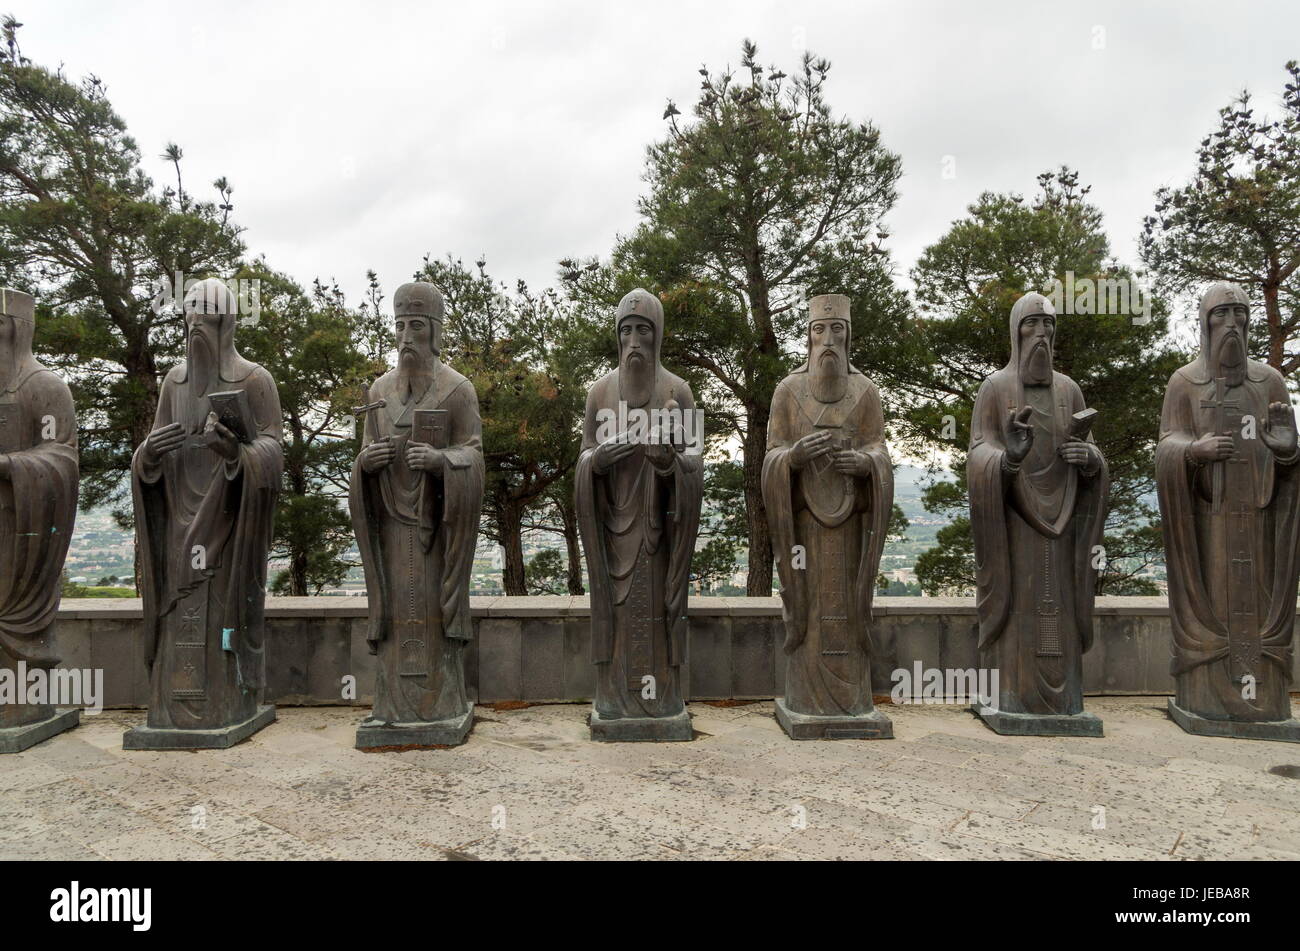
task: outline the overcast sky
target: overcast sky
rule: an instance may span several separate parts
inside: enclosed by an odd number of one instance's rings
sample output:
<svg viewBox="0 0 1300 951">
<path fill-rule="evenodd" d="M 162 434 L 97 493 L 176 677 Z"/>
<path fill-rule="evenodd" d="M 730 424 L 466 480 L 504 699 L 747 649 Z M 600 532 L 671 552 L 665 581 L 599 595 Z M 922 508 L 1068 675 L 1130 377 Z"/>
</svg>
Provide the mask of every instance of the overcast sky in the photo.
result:
<svg viewBox="0 0 1300 951">
<path fill-rule="evenodd" d="M 24 53 L 43 65 L 65 64 L 68 75 L 98 74 L 138 142 L 154 180 L 170 181 L 170 170 L 158 157 L 170 140 L 182 145 L 187 189 L 210 197 L 207 183 L 224 174 L 234 185 L 235 214 L 251 250 L 302 281 L 336 278 L 356 301 L 368 267 L 378 270 L 387 294 L 411 275 L 426 252 L 486 258 L 495 276 L 547 285 L 561 256 L 607 254 L 615 235 L 635 226 L 645 146 L 664 133 L 663 108 L 670 97 L 688 115 L 699 85 L 698 67 L 737 64 L 742 37 L 757 41 L 761 61 L 793 72 L 804 47 L 833 61 L 826 96 L 835 112 L 877 124 L 887 147 L 903 156 L 902 196 L 889 218 L 892 252 L 901 275 L 982 190 L 1034 191 L 1036 173 L 1066 162 L 1077 169 L 1105 214 L 1115 253 L 1133 262 L 1136 236 L 1158 186 L 1187 179 L 1198 140 L 1215 126 L 1217 109 L 1246 86 L 1269 112 L 1276 111 L 1287 59 L 1300 56 L 1300 4 L 1291 2 L 1185 3 L 665 3 L 584 2 L 519 4 L 464 0 L 453 3 L 204 3 L 14 2 Z M 955 178 L 942 177 L 945 155 L 955 159 Z"/>
</svg>

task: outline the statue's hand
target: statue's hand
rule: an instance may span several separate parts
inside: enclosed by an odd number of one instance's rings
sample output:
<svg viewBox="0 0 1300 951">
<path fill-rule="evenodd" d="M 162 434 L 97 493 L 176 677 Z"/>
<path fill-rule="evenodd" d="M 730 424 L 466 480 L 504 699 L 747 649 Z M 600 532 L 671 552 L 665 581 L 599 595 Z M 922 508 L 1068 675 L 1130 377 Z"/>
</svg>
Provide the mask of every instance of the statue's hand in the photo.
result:
<svg viewBox="0 0 1300 951">
<path fill-rule="evenodd" d="M 239 455 L 240 442 L 237 436 L 227 427 L 220 423 L 215 412 L 210 412 L 205 423 L 204 433 L 213 437 L 209 443 L 209 447 L 229 462 L 235 461 Z"/>
<path fill-rule="evenodd" d="M 614 437 L 599 445 L 596 449 L 593 461 L 593 467 L 598 474 L 603 474 L 607 472 L 617 463 L 632 453 L 637 444 L 618 437 Z"/>
<path fill-rule="evenodd" d="M 1294 456 L 1297 448 L 1297 432 L 1295 420 L 1290 406 L 1282 402 L 1271 402 L 1268 409 L 1268 415 L 1261 432 L 1262 439 L 1275 456 L 1286 459 Z"/>
<path fill-rule="evenodd" d="M 1034 429 L 1029 421 L 1033 412 L 1032 407 L 1026 406 L 1017 411 L 1008 409 L 1008 421 L 1006 435 L 1006 456 L 1013 465 L 1018 465 L 1026 458 L 1032 445 L 1034 437 Z"/>
<path fill-rule="evenodd" d="M 869 461 L 865 452 L 849 449 L 836 451 L 833 456 L 833 463 L 835 470 L 839 473 L 859 478 L 867 477 L 870 473 Z"/>
<path fill-rule="evenodd" d="M 1099 453 L 1093 445 L 1085 441 L 1076 439 L 1071 439 L 1066 441 L 1058 448 L 1058 452 L 1067 463 L 1078 467 L 1091 469 L 1097 467 L 1099 463 Z"/>
<path fill-rule="evenodd" d="M 178 421 L 157 429 L 153 430 L 146 439 L 144 446 L 146 461 L 155 465 L 164 455 L 180 447 L 185 440 L 186 434 L 182 425 Z"/>
<path fill-rule="evenodd" d="M 395 459 L 396 449 L 392 442 L 387 439 L 373 441 L 361 451 L 359 459 L 362 469 L 368 473 L 374 473 L 388 466 Z"/>
<path fill-rule="evenodd" d="M 410 442 L 406 448 L 405 455 L 407 466 L 414 471 L 440 472 L 444 469 L 446 460 L 445 453 L 428 444 L 415 442 Z"/>
<path fill-rule="evenodd" d="M 1232 437 L 1212 434 L 1206 434 L 1191 444 L 1188 455 L 1199 465 L 1204 465 L 1229 458 L 1235 452 L 1235 445 Z"/>
<path fill-rule="evenodd" d="M 791 449 L 789 461 L 792 468 L 796 470 L 801 470 L 813 459 L 831 451 L 833 436 L 829 430 L 821 430 L 801 437 Z"/>
</svg>

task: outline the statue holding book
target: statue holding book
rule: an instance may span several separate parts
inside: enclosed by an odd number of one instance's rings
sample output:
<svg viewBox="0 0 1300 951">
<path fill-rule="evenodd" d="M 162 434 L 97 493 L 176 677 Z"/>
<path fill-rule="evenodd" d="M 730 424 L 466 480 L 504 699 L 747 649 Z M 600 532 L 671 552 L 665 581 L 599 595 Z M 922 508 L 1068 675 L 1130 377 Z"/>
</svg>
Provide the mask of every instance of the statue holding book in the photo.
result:
<svg viewBox="0 0 1300 951">
<path fill-rule="evenodd" d="M 464 741 L 472 724 L 472 706 L 465 686 L 464 653 L 473 633 L 469 608 L 469 577 L 475 553 L 484 482 L 481 426 L 475 389 L 467 378 L 440 361 L 444 300 L 435 285 L 419 282 L 402 285 L 393 296 L 399 365 L 377 380 L 356 412 L 363 421 L 362 448 L 353 466 L 349 504 L 365 572 L 370 618 L 367 640 L 377 660 L 374 711 L 358 728 L 356 747 L 456 745 Z"/>
<path fill-rule="evenodd" d="M 281 408 L 275 382 L 265 368 L 241 357 L 234 345 L 238 301 L 221 280 L 210 279 L 197 283 L 185 296 L 186 357 L 163 380 L 152 432 L 137 449 L 132 460 L 132 487 L 141 575 L 146 661 L 150 667 L 151 689 L 147 723 L 126 733 L 126 749 L 189 749 L 230 747 L 275 719 L 274 707 L 261 703 L 265 680 L 263 612 L 267 565 L 283 465 Z"/>
</svg>

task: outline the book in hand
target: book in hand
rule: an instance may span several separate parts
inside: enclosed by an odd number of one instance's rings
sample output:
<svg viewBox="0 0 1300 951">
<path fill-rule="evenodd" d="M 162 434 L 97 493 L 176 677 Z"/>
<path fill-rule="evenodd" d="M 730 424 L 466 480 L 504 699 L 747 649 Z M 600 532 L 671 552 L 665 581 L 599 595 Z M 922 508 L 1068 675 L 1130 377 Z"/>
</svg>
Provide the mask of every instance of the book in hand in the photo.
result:
<svg viewBox="0 0 1300 951">
<path fill-rule="evenodd" d="M 216 415 L 217 421 L 235 434 L 241 443 L 251 443 L 254 431 L 246 390 L 237 390 L 213 393 L 208 395 L 211 411 Z"/>
<path fill-rule="evenodd" d="M 411 439 L 414 442 L 427 444 L 436 449 L 448 449 L 448 411 L 436 409 L 430 410 L 415 410 L 413 420 Z"/>
<path fill-rule="evenodd" d="M 1068 434 L 1071 439 L 1080 440 L 1086 440 L 1093 424 L 1098 414 L 1098 410 L 1094 408 L 1088 408 L 1073 414 L 1068 428 Z"/>
</svg>

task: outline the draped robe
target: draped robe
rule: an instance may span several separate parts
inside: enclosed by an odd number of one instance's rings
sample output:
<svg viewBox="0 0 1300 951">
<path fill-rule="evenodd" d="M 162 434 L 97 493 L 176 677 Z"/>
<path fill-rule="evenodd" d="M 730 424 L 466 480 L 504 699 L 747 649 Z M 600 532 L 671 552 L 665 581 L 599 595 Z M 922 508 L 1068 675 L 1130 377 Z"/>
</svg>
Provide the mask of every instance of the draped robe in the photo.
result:
<svg viewBox="0 0 1300 951">
<path fill-rule="evenodd" d="M 163 382 L 153 428 L 182 423 L 188 435 L 183 445 L 150 464 L 143 443 L 132 458 L 132 485 L 142 578 L 146 656 L 152 672 L 148 727 L 158 729 L 217 729 L 244 722 L 256 714 L 264 685 L 264 605 L 267 563 L 283 466 L 281 407 L 275 382 L 263 367 L 238 359 L 225 361 L 204 393 L 187 375 L 184 363 L 172 369 Z M 242 389 L 248 396 L 250 442 L 240 444 L 237 458 L 229 463 L 201 436 L 210 407 L 207 393 Z"/>
<path fill-rule="evenodd" d="M 367 474 L 357 459 L 351 473 L 350 509 L 364 567 L 370 614 L 368 641 L 378 660 L 373 719 L 381 723 L 428 723 L 462 716 L 471 708 L 464 682 L 464 646 L 473 638 L 468 596 L 484 488 L 484 470 L 478 402 L 471 382 L 449 366 L 437 362 L 432 385 L 403 405 L 398 370 L 389 371 L 370 389 L 370 397 L 387 405 L 371 411 L 364 426 L 363 446 L 382 439 L 394 439 L 398 449 L 389 465 Z M 447 411 L 446 467 L 439 473 L 409 469 L 403 451 L 411 435 L 415 410 Z"/>
<path fill-rule="evenodd" d="M 1174 639 L 1172 667 L 1179 707 L 1209 719 L 1266 721 L 1289 720 L 1293 628 L 1295 623 L 1300 522 L 1300 453 L 1279 461 L 1259 436 L 1271 402 L 1291 403 L 1282 376 L 1268 365 L 1249 360 L 1246 378 L 1239 386 L 1226 386 L 1197 361 L 1175 372 L 1167 386 L 1156 458 L 1158 491 L 1166 551 L 1169 602 Z M 1232 435 L 1236 450 L 1228 460 L 1198 467 L 1188 456 L 1189 445 L 1206 434 Z M 1255 438 L 1243 437 L 1241 419 L 1255 417 Z M 1215 471 L 1219 470 L 1223 497 L 1217 511 L 1214 502 Z M 1245 696 L 1243 677 L 1253 677 L 1255 697 Z"/>
<path fill-rule="evenodd" d="M 1050 386 L 1022 386 L 1014 363 L 990 376 L 979 389 L 974 408 L 967 469 L 977 581 L 977 608 L 982 666 L 999 671 L 999 711 L 1043 715 L 1074 715 L 1082 712 L 1082 654 L 1091 648 L 1095 582 L 1093 548 L 1101 542 L 1109 477 L 1104 458 L 1094 473 L 1064 462 L 1057 450 L 1068 437 L 1071 416 L 1087 407 L 1075 381 L 1054 371 Z M 1007 412 L 1032 406 L 1033 446 L 1015 475 L 1005 470 Z"/>
<path fill-rule="evenodd" d="M 0 665 L 15 671 L 20 660 L 30 668 L 53 668 L 61 659 L 52 628 L 61 596 L 61 573 L 72 534 L 78 495 L 77 428 L 70 388 L 57 375 L 30 359 L 20 362 L 13 381 L 0 392 L 0 453 L 8 456 L 11 475 L 0 479 Z M 16 727 L 52 717 L 54 708 L 46 704 L 0 704 L 0 728 Z M 15 327 L 31 332 L 30 323 L 14 320 Z"/>
<path fill-rule="evenodd" d="M 594 468 L 599 414 L 603 409 L 617 416 L 620 398 L 617 369 L 596 382 L 587 396 L 582 450 L 576 468 L 576 504 L 591 590 L 592 657 L 597 669 L 595 708 L 601 719 L 675 716 L 684 710 L 679 668 L 686 660 L 688 580 L 702 502 L 702 457 L 674 450 L 666 465 L 654 462 L 642 444 L 602 475 Z M 655 388 L 646 409 L 661 408 L 674 399 L 685 413 L 695 406 L 689 385 L 659 366 Z M 642 697 L 644 676 L 654 676 L 654 698 Z"/>
<path fill-rule="evenodd" d="M 784 703 L 794 713 L 822 716 L 858 716 L 872 712 L 871 672 L 871 605 L 893 500 L 893 471 L 884 438 L 883 414 L 877 387 L 856 369 L 850 369 L 845 397 L 834 403 L 819 403 L 812 394 L 807 369 L 785 378 L 774 393 L 762 477 L 762 487 L 781 587 L 788 659 Z M 811 461 L 799 472 L 790 467 L 790 453 L 799 438 L 827 428 L 835 434 L 837 449 L 851 448 L 866 453 L 870 472 L 863 477 L 836 473 L 829 453 Z M 795 563 L 794 546 L 802 546 L 803 564 Z"/>
</svg>

